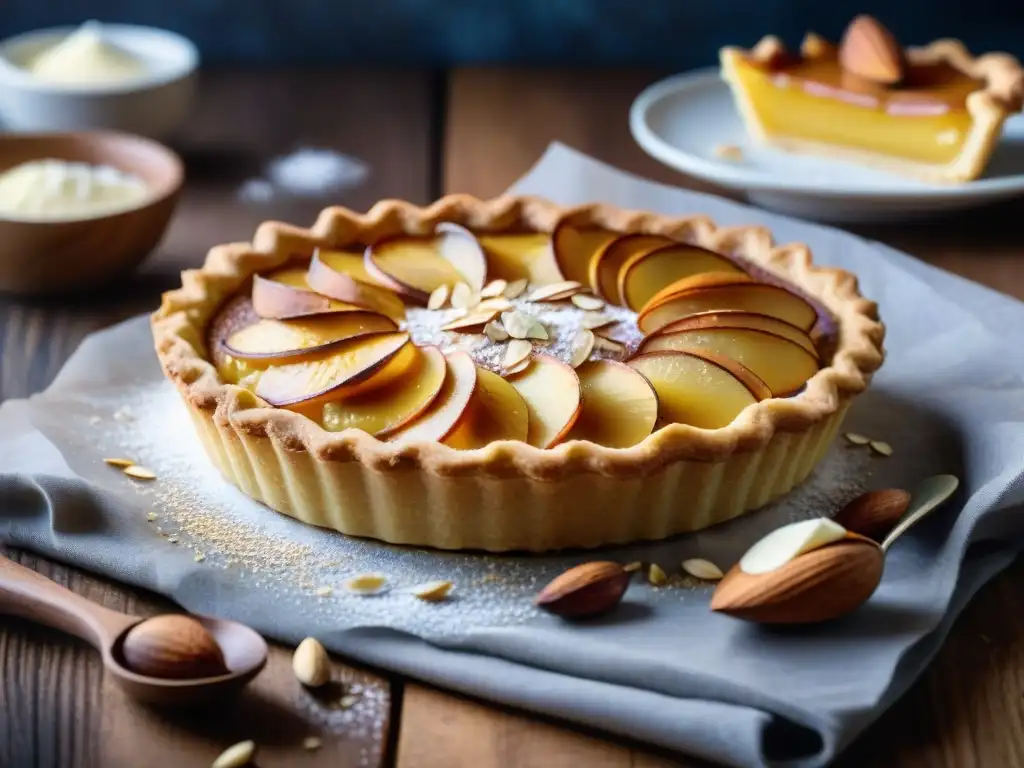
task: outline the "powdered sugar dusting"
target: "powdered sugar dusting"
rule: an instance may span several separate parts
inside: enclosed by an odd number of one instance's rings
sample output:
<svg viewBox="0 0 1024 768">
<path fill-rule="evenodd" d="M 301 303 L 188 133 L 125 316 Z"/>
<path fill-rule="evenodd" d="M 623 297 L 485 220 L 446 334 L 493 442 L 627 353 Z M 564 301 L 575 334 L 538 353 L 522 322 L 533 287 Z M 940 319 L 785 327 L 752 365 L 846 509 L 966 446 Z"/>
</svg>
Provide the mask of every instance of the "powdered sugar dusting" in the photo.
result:
<svg viewBox="0 0 1024 768">
<path fill-rule="evenodd" d="M 508 347 L 508 341 L 494 343 L 482 333 L 466 333 L 440 330 L 443 326 L 459 317 L 459 310 L 453 309 L 431 310 L 411 306 L 407 311 L 404 325 L 417 345 L 436 345 L 445 352 L 460 350 L 469 354 L 478 365 L 494 372 L 501 372 L 501 361 Z M 542 323 L 548 331 L 549 340 L 532 340 L 535 350 L 569 363 L 572 356 L 572 340 L 583 325 L 584 319 L 595 314 L 578 308 L 569 300 L 553 302 L 531 302 L 522 297 L 511 301 L 514 310 L 529 315 Z M 608 304 L 599 313 L 615 319 L 614 323 L 600 329 L 600 333 L 623 343 L 627 352 L 617 355 L 612 351 L 596 348 L 591 357 L 619 357 L 635 350 L 643 338 L 636 324 L 636 314 L 625 308 Z"/>
</svg>

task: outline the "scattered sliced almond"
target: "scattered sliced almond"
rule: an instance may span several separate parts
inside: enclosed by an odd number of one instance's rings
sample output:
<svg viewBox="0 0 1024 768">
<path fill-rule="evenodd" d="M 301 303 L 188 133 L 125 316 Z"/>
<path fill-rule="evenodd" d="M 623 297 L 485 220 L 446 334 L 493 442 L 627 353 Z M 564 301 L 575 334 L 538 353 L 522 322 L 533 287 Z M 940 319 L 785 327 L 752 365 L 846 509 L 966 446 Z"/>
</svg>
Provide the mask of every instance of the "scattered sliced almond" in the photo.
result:
<svg viewBox="0 0 1024 768">
<path fill-rule="evenodd" d="M 587 329 L 594 330 L 614 324 L 618 322 L 615 318 L 609 315 L 601 313 L 585 314 L 581 321 L 581 326 Z"/>
<path fill-rule="evenodd" d="M 322 745 L 322 740 L 318 737 L 311 736 L 304 739 L 302 743 L 303 748 L 308 751 L 313 751 L 319 749 Z"/>
<path fill-rule="evenodd" d="M 711 581 L 719 580 L 723 578 L 724 574 L 718 566 L 707 560 L 699 558 L 692 558 L 682 562 L 682 569 L 687 573 L 699 579 Z"/>
<path fill-rule="evenodd" d="M 527 301 L 535 302 L 546 301 L 559 300 L 570 297 L 575 294 L 583 290 L 582 285 L 576 281 L 562 281 L 541 286 L 533 290 L 527 298 Z"/>
<path fill-rule="evenodd" d="M 255 742 L 251 740 L 247 740 L 234 744 L 219 755 L 212 764 L 210 768 L 242 768 L 243 766 L 250 765 L 256 753 L 256 747 Z"/>
<path fill-rule="evenodd" d="M 892 455 L 893 449 L 889 444 L 883 441 L 872 440 L 869 444 L 870 448 L 876 453 L 887 457 Z"/>
<path fill-rule="evenodd" d="M 844 436 L 851 444 L 858 445 L 866 445 L 870 442 L 870 438 L 856 433 L 848 432 Z"/>
<path fill-rule="evenodd" d="M 623 343 L 613 339 L 608 338 L 597 333 L 594 333 L 595 340 L 594 349 L 604 351 L 614 355 L 621 355 L 625 353 L 627 347 Z"/>
<path fill-rule="evenodd" d="M 326 586 L 321 586 L 316 589 L 314 595 L 321 597 L 330 597 L 333 593 L 333 588 L 325 585 Z"/>
<path fill-rule="evenodd" d="M 585 329 L 580 329 L 570 343 L 571 358 L 570 356 L 570 365 L 574 368 L 578 367 L 589 358 L 593 350 L 595 342 L 595 335 L 591 330 Z"/>
<path fill-rule="evenodd" d="M 125 458 L 104 458 L 103 461 L 107 464 L 114 467 L 123 468 L 129 467 L 135 464 L 133 460 Z"/>
<path fill-rule="evenodd" d="M 528 281 L 525 279 L 518 279 L 508 283 L 504 291 L 504 296 L 509 299 L 513 299 L 519 297 L 525 290 L 528 285 Z"/>
<path fill-rule="evenodd" d="M 586 311 L 597 311 L 601 309 L 605 306 L 604 300 L 592 295 L 581 293 L 576 293 L 571 298 L 572 303 L 579 308 Z"/>
<path fill-rule="evenodd" d="M 457 308 L 449 311 L 449 315 L 450 319 L 449 322 L 466 317 L 469 313 L 469 310 L 465 308 Z"/>
<path fill-rule="evenodd" d="M 476 311 L 494 310 L 499 311 L 505 311 L 513 309 L 514 306 L 511 301 L 502 296 L 491 298 L 483 301 L 476 307 Z"/>
<path fill-rule="evenodd" d="M 517 310 L 503 312 L 501 316 L 502 322 L 510 336 L 516 339 L 525 339 L 533 323 L 533 318 Z"/>
<path fill-rule="evenodd" d="M 339 699 L 339 706 L 343 709 L 349 709 L 355 705 L 359 701 L 359 697 L 353 694 L 348 694 Z"/>
<path fill-rule="evenodd" d="M 314 637 L 306 637 L 297 647 L 293 654 L 292 665 L 294 676 L 305 686 L 315 688 L 325 685 L 331 678 L 331 670 L 330 659 L 324 646 Z"/>
<path fill-rule="evenodd" d="M 473 292 L 469 285 L 459 282 L 451 290 L 450 304 L 455 308 L 468 308 L 473 305 Z"/>
<path fill-rule="evenodd" d="M 527 332 L 527 338 L 546 341 L 550 338 L 546 327 L 538 320 L 534 318 L 531 318 L 532 322 Z"/>
<path fill-rule="evenodd" d="M 147 515 L 147 520 L 151 522 L 153 522 L 157 520 L 158 519 L 157 514 L 153 512 L 149 512 Z"/>
<path fill-rule="evenodd" d="M 525 370 L 530 364 L 532 359 L 529 357 L 516 365 L 505 369 L 505 374 L 508 375 L 517 374 Z"/>
<path fill-rule="evenodd" d="M 627 572 L 631 573 L 636 572 L 642 569 L 642 561 L 633 561 L 623 566 L 623 569 Z"/>
<path fill-rule="evenodd" d="M 453 586 L 453 582 L 442 580 L 438 580 L 422 584 L 412 588 L 411 592 L 415 597 L 428 602 L 439 602 L 445 599 L 450 592 Z"/>
<path fill-rule="evenodd" d="M 205 562 L 206 558 L 205 554 L 201 552 L 196 552 L 194 556 L 194 561 L 198 563 Z"/>
<path fill-rule="evenodd" d="M 496 279 L 487 284 L 480 292 L 480 296 L 483 298 L 489 298 L 501 296 L 508 286 L 508 282 L 503 279 Z"/>
<path fill-rule="evenodd" d="M 489 310 L 481 312 L 475 312 L 468 314 L 464 317 L 454 320 L 441 327 L 441 330 L 448 331 L 466 331 L 474 328 L 479 330 L 492 321 L 498 316 L 499 310 Z"/>
<path fill-rule="evenodd" d="M 382 573 L 363 573 L 355 576 L 347 580 L 344 584 L 345 589 L 351 593 L 366 596 L 378 595 L 387 590 L 388 586 L 388 580 L 386 575 Z"/>
<path fill-rule="evenodd" d="M 508 332 L 500 322 L 498 322 L 493 320 L 486 324 L 483 330 L 485 335 L 493 342 L 499 342 L 507 340 L 509 336 Z"/>
<path fill-rule="evenodd" d="M 156 478 L 156 474 L 151 470 L 142 466 L 133 464 L 122 469 L 124 474 L 137 479 L 146 480 L 152 480 Z"/>
<path fill-rule="evenodd" d="M 518 365 L 529 358 L 533 350 L 532 342 L 520 339 L 515 339 L 509 342 L 502 363 L 504 368 L 510 369 Z"/>
<path fill-rule="evenodd" d="M 88 420 L 90 425 L 98 425 L 102 420 L 101 416 L 95 415 L 91 415 Z"/>
<path fill-rule="evenodd" d="M 437 310 L 443 307 L 448 300 L 450 292 L 450 286 L 447 284 L 442 284 L 435 289 L 430 295 L 427 304 L 427 308 L 431 310 Z"/>
<path fill-rule="evenodd" d="M 653 563 L 649 566 L 648 573 L 648 581 L 655 586 L 662 586 L 668 583 L 668 578 L 665 572 L 658 564 Z"/>
</svg>

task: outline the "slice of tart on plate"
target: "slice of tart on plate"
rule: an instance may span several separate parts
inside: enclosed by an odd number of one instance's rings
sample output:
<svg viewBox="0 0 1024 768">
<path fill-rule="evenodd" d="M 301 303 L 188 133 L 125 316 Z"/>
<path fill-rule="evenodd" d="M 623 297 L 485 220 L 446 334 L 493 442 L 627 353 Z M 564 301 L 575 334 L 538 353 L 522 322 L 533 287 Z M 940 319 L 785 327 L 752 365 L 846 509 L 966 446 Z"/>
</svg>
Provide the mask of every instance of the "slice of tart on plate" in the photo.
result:
<svg viewBox="0 0 1024 768">
<path fill-rule="evenodd" d="M 726 521 L 782 496 L 806 479 L 827 451 L 852 400 L 867 387 L 883 360 L 884 329 L 874 303 L 860 295 L 852 274 L 815 265 L 806 245 L 780 245 L 761 227 L 721 228 L 705 217 L 670 218 L 598 204 L 566 209 L 539 198 L 505 197 L 487 201 L 453 194 L 424 209 L 398 201 L 381 202 L 366 214 L 329 207 L 310 229 L 273 222 L 262 225 L 251 242 L 214 247 L 201 268 L 183 272 L 181 288 L 166 293 L 151 322 L 162 371 L 178 390 L 209 458 L 230 482 L 255 499 L 311 525 L 394 543 L 450 549 L 545 551 L 659 539 Z"/>
<path fill-rule="evenodd" d="M 1002 52 L 974 56 L 957 40 L 941 39 L 922 47 L 902 47 L 883 25 L 869 15 L 855 17 L 837 46 L 812 33 L 806 36 L 798 53 L 787 49 L 777 37 L 767 36 L 749 50 L 729 45 L 720 51 L 721 74 L 729 85 L 749 136 L 784 150 L 837 157 L 930 182 L 960 183 L 976 179 L 984 173 L 1008 115 L 1021 112 L 1024 95 L 1024 70 L 1016 58 Z"/>
</svg>

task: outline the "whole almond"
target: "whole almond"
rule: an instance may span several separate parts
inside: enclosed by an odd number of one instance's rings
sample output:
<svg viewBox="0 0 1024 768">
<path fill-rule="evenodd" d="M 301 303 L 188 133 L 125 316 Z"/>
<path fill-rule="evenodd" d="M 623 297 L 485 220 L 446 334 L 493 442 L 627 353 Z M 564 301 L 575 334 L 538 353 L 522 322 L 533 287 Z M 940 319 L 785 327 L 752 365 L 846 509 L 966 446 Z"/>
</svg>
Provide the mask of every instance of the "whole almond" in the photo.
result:
<svg viewBox="0 0 1024 768">
<path fill-rule="evenodd" d="M 860 15 L 853 20 L 846 30 L 840 46 L 839 57 L 843 69 L 849 73 L 868 81 L 885 85 L 896 85 L 903 79 L 905 72 L 905 62 L 902 50 L 893 35 L 873 17 L 866 15 Z"/>
<path fill-rule="evenodd" d="M 190 616 L 179 614 L 168 614 L 150 618 L 132 627 L 125 636 L 121 652 L 126 666 L 136 673 L 166 679 L 194 679 L 218 676 L 228 672 L 222 652 L 215 639 L 198 620 Z"/>
<path fill-rule="evenodd" d="M 294 652 L 292 661 L 293 671 L 297 679 L 304 685 L 311 687 L 320 687 L 331 680 L 331 669 L 329 657 L 323 645 L 313 637 L 306 637 L 298 646 Z"/>
<path fill-rule="evenodd" d="M 538 595 L 535 602 L 541 608 L 566 618 L 576 618 L 594 616 L 609 611 L 619 603 L 629 584 L 630 574 L 618 563 L 606 561 L 594 561 L 571 568 L 550 582 Z"/>
<path fill-rule="evenodd" d="M 892 529 L 909 506 L 911 494 L 901 489 L 882 489 L 865 493 L 849 502 L 836 516 L 834 520 L 848 530 L 880 542 Z"/>
<path fill-rule="evenodd" d="M 847 538 L 799 556 L 777 570 L 757 575 L 746 574 L 735 565 L 716 588 L 710 604 L 711 610 L 750 621 L 769 624 L 813 623 L 830 620 L 851 612 L 862 604 L 873 594 L 881 579 L 885 557 L 877 544 L 855 534 L 849 534 Z"/>
</svg>

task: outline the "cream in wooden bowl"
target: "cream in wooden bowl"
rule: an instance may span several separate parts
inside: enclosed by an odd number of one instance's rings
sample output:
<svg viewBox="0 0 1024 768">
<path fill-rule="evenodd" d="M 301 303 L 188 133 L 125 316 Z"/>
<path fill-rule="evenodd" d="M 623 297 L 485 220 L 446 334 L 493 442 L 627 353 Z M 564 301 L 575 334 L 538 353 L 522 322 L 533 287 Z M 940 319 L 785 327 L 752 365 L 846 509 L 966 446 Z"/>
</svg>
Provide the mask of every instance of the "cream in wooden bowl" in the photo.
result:
<svg viewBox="0 0 1024 768">
<path fill-rule="evenodd" d="M 154 141 L 126 134 L 99 132 L 0 135 L 0 291 L 28 296 L 68 294 L 86 290 L 127 274 L 141 263 L 162 239 L 177 202 L 184 175 L 181 161 L 175 153 Z"/>
</svg>

